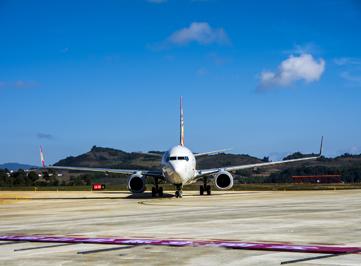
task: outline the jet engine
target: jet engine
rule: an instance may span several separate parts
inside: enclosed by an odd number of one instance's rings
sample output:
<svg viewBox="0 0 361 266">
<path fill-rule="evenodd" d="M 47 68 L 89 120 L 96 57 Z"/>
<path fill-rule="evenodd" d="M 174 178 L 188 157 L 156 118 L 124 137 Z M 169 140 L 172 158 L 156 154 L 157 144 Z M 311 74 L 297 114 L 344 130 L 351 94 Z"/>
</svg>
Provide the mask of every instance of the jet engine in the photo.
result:
<svg viewBox="0 0 361 266">
<path fill-rule="evenodd" d="M 140 174 L 134 174 L 130 176 L 128 180 L 128 190 L 132 192 L 133 193 L 142 193 L 144 192 L 146 187 L 145 186 L 146 181 L 145 180 L 144 176 Z"/>
<path fill-rule="evenodd" d="M 225 190 L 229 189 L 233 187 L 233 177 L 230 172 L 224 171 L 218 172 L 220 173 L 215 174 L 214 180 L 215 184 L 218 189 Z"/>
</svg>

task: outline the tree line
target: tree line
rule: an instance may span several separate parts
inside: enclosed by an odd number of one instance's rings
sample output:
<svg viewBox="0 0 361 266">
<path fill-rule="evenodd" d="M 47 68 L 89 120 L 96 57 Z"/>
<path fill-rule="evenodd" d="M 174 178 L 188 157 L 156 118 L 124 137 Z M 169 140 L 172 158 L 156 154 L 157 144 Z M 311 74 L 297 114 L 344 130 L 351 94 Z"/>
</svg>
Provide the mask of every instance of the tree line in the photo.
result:
<svg viewBox="0 0 361 266">
<path fill-rule="evenodd" d="M 275 172 L 267 176 L 252 176 L 256 171 L 252 169 L 237 171 L 235 178 L 241 183 L 292 183 L 293 181 L 292 176 L 323 175 L 338 174 L 341 176 L 341 180 L 346 183 L 361 183 L 361 166 L 345 167 L 308 166 L 310 167 L 289 167 L 279 172 Z M 99 178 L 102 175 L 86 174 L 77 175 L 66 177 L 60 177 L 56 176 L 55 172 L 44 172 L 40 177 L 37 172 L 33 171 L 26 172 L 21 170 L 11 173 L 8 170 L 0 169 L 0 187 L 13 187 L 36 186 L 80 186 L 91 185 L 92 180 Z M 111 175 L 110 178 L 114 177 L 118 177 L 116 180 L 120 180 L 118 175 Z M 126 177 L 122 176 L 122 180 L 126 181 Z"/>
<path fill-rule="evenodd" d="M 90 176 L 86 175 L 71 176 L 68 178 L 61 178 L 57 177 L 54 173 L 47 172 L 42 173 L 40 177 L 39 174 L 34 171 L 25 172 L 24 170 L 20 170 L 12 173 L 5 169 L 0 169 L 0 187 L 11 187 L 40 186 L 72 186 L 91 185 L 91 180 Z"/>
<path fill-rule="evenodd" d="M 313 166 L 307 167 L 287 168 L 279 172 L 272 173 L 268 176 L 264 176 L 246 177 L 251 175 L 251 171 L 243 172 L 238 173 L 245 178 L 240 178 L 240 183 L 292 183 L 293 181 L 292 176 L 303 176 L 326 175 L 341 175 L 341 181 L 345 183 L 361 183 L 361 166 L 349 167 L 337 167 Z"/>
</svg>

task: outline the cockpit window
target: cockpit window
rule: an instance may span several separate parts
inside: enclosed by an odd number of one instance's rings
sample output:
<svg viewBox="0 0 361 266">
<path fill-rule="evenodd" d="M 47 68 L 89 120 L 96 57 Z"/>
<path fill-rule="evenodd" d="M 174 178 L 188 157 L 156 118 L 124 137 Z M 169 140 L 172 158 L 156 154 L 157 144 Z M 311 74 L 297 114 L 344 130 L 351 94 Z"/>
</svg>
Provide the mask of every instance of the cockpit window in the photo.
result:
<svg viewBox="0 0 361 266">
<path fill-rule="evenodd" d="M 187 156 L 177 156 L 179 157 L 175 156 L 170 156 L 172 157 L 167 157 L 167 161 L 183 160 L 189 161 L 189 157 Z"/>
</svg>

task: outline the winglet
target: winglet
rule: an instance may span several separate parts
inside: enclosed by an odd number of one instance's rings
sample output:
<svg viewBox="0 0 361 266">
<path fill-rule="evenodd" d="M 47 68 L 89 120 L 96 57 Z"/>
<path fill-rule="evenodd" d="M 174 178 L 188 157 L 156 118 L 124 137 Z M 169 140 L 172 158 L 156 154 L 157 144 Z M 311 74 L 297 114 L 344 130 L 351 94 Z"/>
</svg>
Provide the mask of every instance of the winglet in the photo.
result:
<svg viewBox="0 0 361 266">
<path fill-rule="evenodd" d="M 40 146 L 40 158 L 43 169 L 44 168 L 46 167 L 44 157 L 42 146 Z"/>
<path fill-rule="evenodd" d="M 318 156 L 321 157 L 322 156 L 323 146 L 323 135 L 321 138 L 320 150 Z"/>
</svg>

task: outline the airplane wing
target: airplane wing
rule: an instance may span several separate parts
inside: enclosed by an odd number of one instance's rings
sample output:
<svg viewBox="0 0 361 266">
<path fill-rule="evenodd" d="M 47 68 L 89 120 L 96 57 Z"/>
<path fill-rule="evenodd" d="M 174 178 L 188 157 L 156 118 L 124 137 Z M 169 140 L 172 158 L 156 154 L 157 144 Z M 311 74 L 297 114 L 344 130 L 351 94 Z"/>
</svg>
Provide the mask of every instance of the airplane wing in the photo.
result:
<svg viewBox="0 0 361 266">
<path fill-rule="evenodd" d="M 163 173 L 160 171 L 145 170 L 135 169 L 122 169 L 102 168 L 81 167 L 61 166 L 45 166 L 44 168 L 48 169 L 67 170 L 74 171 L 95 172 L 113 173 L 120 174 L 128 174 L 130 175 L 135 174 L 139 174 L 147 176 L 158 177 L 163 177 Z"/>
<path fill-rule="evenodd" d="M 146 176 L 158 177 L 163 178 L 163 174 L 162 171 L 145 170 L 139 169 L 123 169 L 101 168 L 82 167 L 64 166 L 46 166 L 42 149 L 42 147 L 40 147 L 40 155 L 42 166 L 43 168 L 48 169 L 67 170 L 74 171 L 95 172 L 113 173 L 120 174 L 130 174 L 128 175 L 136 174 L 140 174 Z"/>
<path fill-rule="evenodd" d="M 199 153 L 195 153 L 194 156 L 197 157 L 207 155 L 212 155 L 220 153 L 231 150 L 232 149 L 225 149 L 221 150 L 217 150 L 208 152 Z"/>
<path fill-rule="evenodd" d="M 222 171 L 233 171 L 247 169 L 261 167 L 276 165 L 288 163 L 297 162 L 301 161 L 314 160 L 318 158 L 320 158 L 320 156 L 313 156 L 315 157 L 310 157 L 295 159 L 279 161 L 271 162 L 260 163 L 243 165 L 236 166 L 232 166 L 220 168 L 217 168 L 200 170 L 199 169 L 197 177 L 213 174 Z"/>
<path fill-rule="evenodd" d="M 235 166 L 233 166 L 218 168 L 199 170 L 198 169 L 198 173 L 196 177 L 197 178 L 208 175 L 214 174 L 221 171 L 233 171 L 247 169 L 261 167 L 277 165 L 295 162 L 314 160 L 320 158 L 322 153 L 323 140 L 323 136 L 321 139 L 321 144 L 319 154 L 316 156 L 302 158 L 286 160 L 272 162 L 268 162 L 251 164 Z"/>
<path fill-rule="evenodd" d="M 163 155 L 163 153 L 159 153 L 145 152 L 134 152 L 135 154 L 146 155 L 157 157 L 160 157 L 160 159 Z"/>
</svg>

